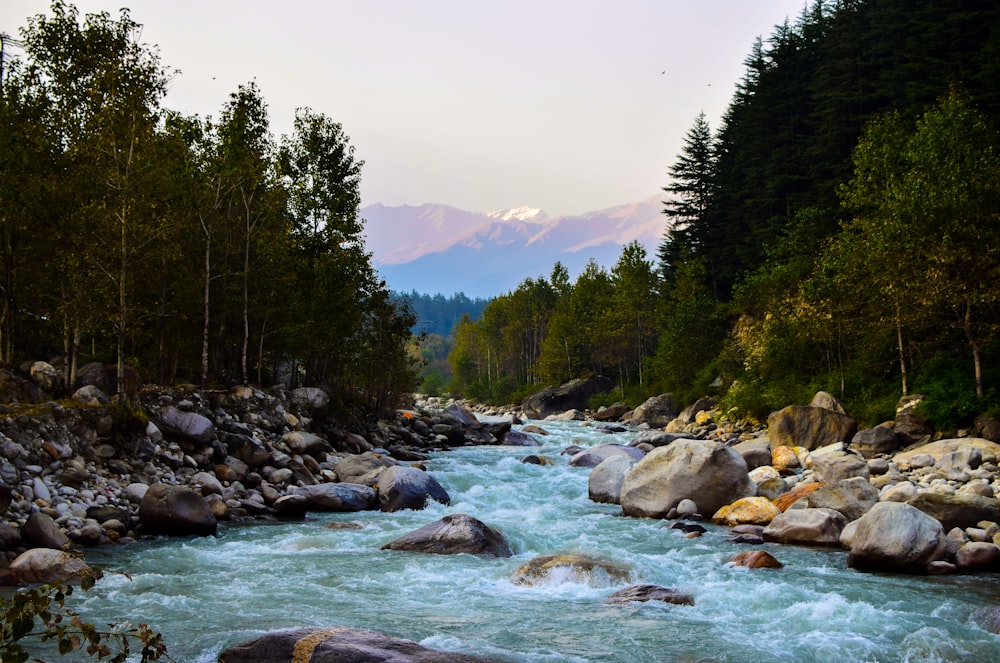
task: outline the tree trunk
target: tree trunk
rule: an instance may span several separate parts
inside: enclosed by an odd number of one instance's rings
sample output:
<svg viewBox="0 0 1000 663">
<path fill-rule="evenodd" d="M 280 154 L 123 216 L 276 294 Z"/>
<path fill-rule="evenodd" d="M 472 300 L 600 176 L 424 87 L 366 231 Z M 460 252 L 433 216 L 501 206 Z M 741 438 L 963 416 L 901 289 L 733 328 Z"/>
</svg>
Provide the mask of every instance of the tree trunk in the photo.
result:
<svg viewBox="0 0 1000 663">
<path fill-rule="evenodd" d="M 206 233 L 204 264 L 203 312 L 203 318 L 202 353 L 200 385 L 202 389 L 207 388 L 209 363 L 210 314 L 210 293 L 211 271 L 211 235 Z"/>
<path fill-rule="evenodd" d="M 902 395 L 905 396 L 909 394 L 908 387 L 908 372 L 906 359 L 901 316 L 901 307 L 897 302 L 896 309 L 896 321 L 897 341 L 901 374 L 901 381 Z"/>
<path fill-rule="evenodd" d="M 972 350 L 974 363 L 976 390 L 976 394 L 979 398 L 984 396 L 984 387 L 981 350 L 978 340 L 973 332 L 972 325 L 972 304 L 967 301 L 964 306 L 964 311 L 961 317 L 961 322 L 968 341 Z"/>
</svg>

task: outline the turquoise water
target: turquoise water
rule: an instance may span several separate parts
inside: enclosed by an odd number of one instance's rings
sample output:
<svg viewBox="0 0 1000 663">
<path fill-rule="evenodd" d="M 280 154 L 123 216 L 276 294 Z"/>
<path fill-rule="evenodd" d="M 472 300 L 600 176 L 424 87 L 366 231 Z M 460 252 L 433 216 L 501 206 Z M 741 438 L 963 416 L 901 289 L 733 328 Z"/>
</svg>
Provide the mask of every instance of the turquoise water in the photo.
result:
<svg viewBox="0 0 1000 663">
<path fill-rule="evenodd" d="M 1000 661 L 1000 638 L 977 627 L 971 617 L 976 608 L 1000 602 L 1000 577 L 991 575 L 926 578 L 860 573 L 847 569 L 845 552 L 765 545 L 786 567 L 780 570 L 748 570 L 725 566 L 731 555 L 748 548 L 725 542 L 729 530 L 713 527 L 700 539 L 686 539 L 667 522 L 622 517 L 618 506 L 597 504 L 587 500 L 588 468 L 572 468 L 559 452 L 569 444 L 591 445 L 629 440 L 629 434 L 608 435 L 575 422 L 540 423 L 552 433 L 541 448 L 488 447 L 460 449 L 435 455 L 426 466 L 453 497 L 450 507 L 434 504 L 420 512 L 315 514 L 306 522 L 283 524 L 243 524 L 222 526 L 217 537 L 166 540 L 93 550 L 87 555 L 92 564 L 131 575 L 108 574 L 90 592 L 74 594 L 75 606 L 93 623 L 146 621 L 163 634 L 171 655 L 180 662 L 214 662 L 222 649 L 271 631 L 302 627 L 353 627 L 374 629 L 439 649 L 484 655 L 511 662 L 797 661 L 873 662 Z M 695 607 L 656 603 L 609 605 L 604 600 L 624 584 L 594 587 L 571 581 L 528 587 L 511 584 L 511 574 L 534 556 L 569 551 L 595 554 L 630 568 L 633 582 L 669 586 L 695 596 Z M 381 545 L 449 513 L 468 513 L 505 532 L 515 556 L 508 559 L 483 559 L 468 555 L 446 556 L 379 550 Z M 537 452 L 555 460 L 556 466 L 523 465 L 519 458 Z M 351 528 L 329 528 L 334 523 L 355 523 Z"/>
</svg>

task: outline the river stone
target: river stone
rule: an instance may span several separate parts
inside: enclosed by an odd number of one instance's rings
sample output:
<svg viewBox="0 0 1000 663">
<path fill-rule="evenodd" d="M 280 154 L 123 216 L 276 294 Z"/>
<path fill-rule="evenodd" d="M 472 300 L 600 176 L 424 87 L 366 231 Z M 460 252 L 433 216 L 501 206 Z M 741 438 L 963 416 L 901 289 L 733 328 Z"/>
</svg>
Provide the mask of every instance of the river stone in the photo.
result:
<svg viewBox="0 0 1000 663">
<path fill-rule="evenodd" d="M 772 465 L 764 464 L 749 471 L 749 476 L 752 481 L 759 486 L 763 482 L 773 478 L 780 478 L 780 474 Z M 770 458 L 770 453 L 768 453 L 768 457 Z"/>
<path fill-rule="evenodd" d="M 290 395 L 290 402 L 291 406 L 308 414 L 324 410 L 328 405 L 330 401 L 329 395 L 322 389 L 314 387 L 301 387 L 293 390 Z"/>
<path fill-rule="evenodd" d="M 955 527 L 963 529 L 976 526 L 981 521 L 1000 522 L 1000 500 L 972 495 L 945 495 L 927 492 L 918 494 L 907 501 L 908 504 L 940 521 L 946 532 Z"/>
<path fill-rule="evenodd" d="M 911 505 L 894 502 L 880 502 L 859 519 L 854 535 L 848 559 L 848 566 L 864 570 L 891 571 L 910 573 L 925 573 L 930 562 L 942 559 L 946 549 L 946 538 L 941 523 Z"/>
<path fill-rule="evenodd" d="M 850 447 L 860 453 L 866 458 L 870 458 L 883 454 L 890 454 L 898 450 L 901 446 L 901 441 L 890 424 L 882 424 L 876 427 L 858 431 L 851 440 Z"/>
<path fill-rule="evenodd" d="M 379 508 L 379 499 L 375 490 L 368 486 L 350 483 L 326 483 L 289 488 L 289 494 L 303 495 L 307 500 L 307 510 L 314 511 L 350 512 L 369 510 L 375 510 Z"/>
<path fill-rule="evenodd" d="M 190 488 L 159 483 L 150 486 L 143 497 L 138 510 L 138 518 L 144 530 L 152 534 L 179 535 L 214 535 L 217 530 L 217 519 L 209 506 L 199 494 Z"/>
<path fill-rule="evenodd" d="M 761 467 L 770 466 L 772 457 L 771 452 L 770 441 L 766 436 L 740 442 L 733 447 L 743 458 L 747 465 L 748 469 L 752 471 Z"/>
<path fill-rule="evenodd" d="M 813 397 L 808 406 L 823 408 L 839 414 L 846 414 L 846 410 L 842 403 L 837 398 L 825 391 L 818 391 Z"/>
<path fill-rule="evenodd" d="M 26 551 L 17 557 L 10 563 L 9 570 L 18 584 L 72 582 L 78 581 L 85 575 L 90 575 L 95 578 L 100 578 L 100 573 L 89 566 L 82 558 L 61 550 L 56 550 L 48 548 L 34 548 Z"/>
<path fill-rule="evenodd" d="M 712 517 L 712 522 L 716 524 L 731 527 L 742 524 L 752 524 L 765 525 L 769 523 L 782 512 L 766 497 L 746 497 L 720 508 Z"/>
<path fill-rule="evenodd" d="M 850 442 L 858 428 L 857 422 L 849 416 L 835 412 L 822 407 L 798 406 L 793 405 L 771 413 L 768 418 L 768 437 L 771 442 L 772 449 L 782 446 L 800 446 L 810 450 L 840 442 Z"/>
<path fill-rule="evenodd" d="M 619 421 L 623 415 L 627 414 L 630 410 L 629 406 L 626 403 L 618 401 L 609 406 L 601 406 L 594 415 L 594 420 L 605 422 Z"/>
<path fill-rule="evenodd" d="M 983 629 L 993 634 L 1000 635 L 1000 606 L 986 606 L 977 610 L 973 614 L 973 619 Z"/>
<path fill-rule="evenodd" d="M 663 428 L 681 413 L 672 394 L 662 394 L 650 398 L 633 410 L 628 423 L 635 426 L 645 423 L 651 428 Z"/>
<path fill-rule="evenodd" d="M 488 663 L 492 660 L 475 656 L 429 649 L 415 642 L 386 635 L 376 631 L 348 628 L 302 629 L 269 634 L 249 642 L 228 648 L 219 654 L 219 663 Z"/>
<path fill-rule="evenodd" d="M 615 444 L 606 444 L 584 449 L 570 458 L 569 465 L 576 467 L 595 467 L 608 458 L 612 456 L 623 456 L 629 459 L 634 463 L 642 459 L 647 454 L 638 448 L 625 445 Z"/>
<path fill-rule="evenodd" d="M 248 435 L 240 434 L 230 434 L 225 441 L 225 448 L 230 455 L 241 460 L 251 467 L 261 467 L 267 464 L 270 460 L 271 455 L 265 444 L 254 438 Z"/>
<path fill-rule="evenodd" d="M 955 556 L 955 563 L 958 571 L 995 571 L 1000 569 L 1000 548 L 992 543 L 972 541 L 965 544 L 959 549 Z"/>
<path fill-rule="evenodd" d="M 209 442 L 215 435 L 215 428 L 213 423 L 206 417 L 195 412 L 182 411 L 176 407 L 168 405 L 160 410 L 157 417 L 157 425 L 163 432 L 201 443 Z"/>
<path fill-rule="evenodd" d="M 596 376 L 587 379 L 578 378 L 557 387 L 546 388 L 530 396 L 523 401 L 522 406 L 525 417 L 532 419 L 544 419 L 550 415 L 576 409 L 583 409 L 587 408 L 590 398 L 597 394 L 610 392 L 615 386 L 612 380 L 603 376 Z"/>
<path fill-rule="evenodd" d="M 692 499 L 704 514 L 714 513 L 720 508 L 741 498 L 755 495 L 756 489 L 749 477 L 746 464 L 738 452 L 720 442 L 681 439 L 666 447 L 656 448 L 643 458 L 627 473 L 621 489 L 620 499 L 624 515 L 663 518 L 685 498 Z"/>
<path fill-rule="evenodd" d="M 15 527 L 5 522 L 0 521 L 0 550 L 7 551 L 11 551 L 15 550 L 20 546 L 22 541 L 20 531 Z"/>
<path fill-rule="evenodd" d="M 908 469 L 914 466 L 912 462 L 914 457 L 925 455 L 932 457 L 931 466 L 947 454 L 965 449 L 978 449 L 984 462 L 991 458 L 995 460 L 1000 458 L 1000 444 L 981 438 L 951 438 L 939 440 L 910 449 L 895 455 L 893 459 L 901 469 Z"/>
<path fill-rule="evenodd" d="M 790 544 L 836 546 L 840 545 L 840 536 L 846 523 L 844 516 L 836 510 L 825 508 L 788 509 L 774 518 L 762 532 L 762 538 L 767 541 Z"/>
<path fill-rule="evenodd" d="M 774 502 L 781 496 L 789 491 L 788 483 L 782 477 L 774 477 L 765 479 L 757 484 L 757 492 L 758 496 L 765 497 Z"/>
<path fill-rule="evenodd" d="M 450 503 L 450 497 L 445 489 L 428 473 L 415 467 L 399 465 L 387 468 L 378 477 L 378 494 L 381 510 L 385 512 L 394 512 L 406 509 L 424 509 L 429 498 L 446 505 Z"/>
<path fill-rule="evenodd" d="M 694 606 L 694 599 L 691 595 L 682 593 L 674 589 L 648 584 L 640 584 L 630 586 L 615 592 L 608 598 L 608 602 L 614 604 L 620 604 L 632 602 L 638 602 L 659 601 L 675 605 Z"/>
<path fill-rule="evenodd" d="M 789 474 L 798 469 L 811 466 L 812 460 L 808 451 L 802 447 L 780 446 L 772 449 L 771 465 L 780 472 L 785 474 Z"/>
<path fill-rule="evenodd" d="M 502 533 L 468 514 L 451 514 L 383 545 L 380 549 L 430 553 L 435 554 L 455 554 L 464 553 L 488 557 L 511 557 L 512 552 Z"/>
<path fill-rule="evenodd" d="M 316 456 L 320 453 L 333 451 L 333 447 L 328 441 L 317 435 L 308 432 L 300 431 L 292 431 L 283 435 L 281 439 L 292 453 Z"/>
<path fill-rule="evenodd" d="M 386 468 L 400 464 L 389 456 L 368 451 L 361 454 L 350 455 L 337 462 L 334 468 L 338 478 L 342 482 L 374 486 L 377 482 L 379 476 Z"/>
<path fill-rule="evenodd" d="M 61 550 L 68 548 L 71 544 L 70 540 L 63 531 L 50 516 L 42 512 L 34 512 L 27 520 L 21 530 L 21 537 L 23 541 L 34 547 Z"/>
<path fill-rule="evenodd" d="M 516 570 L 512 578 L 513 584 L 524 585 L 549 584 L 567 582 L 581 582 L 595 587 L 606 586 L 629 581 L 632 573 L 621 566 L 583 554 L 567 553 L 555 555 L 546 555 L 534 558 Z"/>
<path fill-rule="evenodd" d="M 588 481 L 588 495 L 590 500 L 600 503 L 619 504 L 621 487 L 627 473 L 636 462 L 624 455 L 613 455 L 600 462 L 590 473 Z"/>
<path fill-rule="evenodd" d="M 829 485 L 833 485 L 853 477 L 862 477 L 867 481 L 870 477 L 870 472 L 866 460 L 860 455 L 848 452 L 837 451 L 830 453 L 820 454 L 816 453 L 812 455 L 814 475 L 815 480 Z"/>
<path fill-rule="evenodd" d="M 840 481 L 834 485 L 824 485 L 807 496 L 807 502 L 810 507 L 817 508 L 832 508 L 843 514 L 848 522 L 858 519 L 879 501 L 879 491 L 864 477 L 854 477 Z"/>
<path fill-rule="evenodd" d="M 739 552 L 729 560 L 729 564 L 733 566 L 753 569 L 764 568 L 772 568 L 779 569 L 785 566 L 769 553 L 761 550 Z"/>
<path fill-rule="evenodd" d="M 288 494 L 280 497 L 273 502 L 273 507 L 275 515 L 279 518 L 291 520 L 295 520 L 304 519 L 308 511 L 308 500 L 305 496 L 296 494 Z"/>
<path fill-rule="evenodd" d="M 100 406 L 110 403 L 110 399 L 105 392 L 95 385 L 85 385 L 75 390 L 72 397 L 74 401 L 86 406 Z"/>
</svg>

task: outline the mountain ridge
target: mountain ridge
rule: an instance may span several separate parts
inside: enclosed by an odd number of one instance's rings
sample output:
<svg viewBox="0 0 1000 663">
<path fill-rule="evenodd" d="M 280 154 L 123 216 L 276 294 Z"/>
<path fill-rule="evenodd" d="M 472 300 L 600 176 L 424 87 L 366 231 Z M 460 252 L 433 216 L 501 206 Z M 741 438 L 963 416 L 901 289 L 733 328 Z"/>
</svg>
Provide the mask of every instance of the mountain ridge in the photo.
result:
<svg viewBox="0 0 1000 663">
<path fill-rule="evenodd" d="M 591 259 L 609 270 L 617 260 L 622 247 L 636 240 L 653 256 L 667 224 L 662 214 L 662 194 L 644 200 L 577 215 L 548 216 L 541 209 L 524 206 L 484 213 L 468 211 L 444 204 L 388 206 L 376 203 L 362 209 L 367 247 L 372 254 L 374 264 L 391 289 L 403 292 L 414 290 L 430 294 L 462 293 L 475 297 L 492 297 L 514 289 L 525 279 L 549 275 L 555 262 L 562 262 L 574 279 Z"/>
</svg>

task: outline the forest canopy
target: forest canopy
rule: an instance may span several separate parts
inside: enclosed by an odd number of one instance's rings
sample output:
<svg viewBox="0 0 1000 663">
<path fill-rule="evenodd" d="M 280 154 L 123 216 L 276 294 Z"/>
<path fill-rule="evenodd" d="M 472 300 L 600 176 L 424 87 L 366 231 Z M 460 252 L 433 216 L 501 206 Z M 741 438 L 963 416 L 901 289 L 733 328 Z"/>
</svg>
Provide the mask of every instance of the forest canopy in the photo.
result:
<svg viewBox="0 0 1000 663">
<path fill-rule="evenodd" d="M 81 15 L 74 6 L 56 0 L 49 14 L 30 18 L 19 39 L 24 51 L 3 64 L 0 116 L 0 360 L 9 364 L 42 358 L 61 366 L 69 386 L 79 365 L 94 361 L 117 364 L 118 393 L 125 394 L 126 364 L 157 383 L 256 384 L 323 385 L 344 402 L 381 410 L 412 389 L 416 371 L 405 350 L 415 318 L 405 304 L 393 299 L 373 267 L 361 233 L 359 185 L 362 165 L 342 125 L 308 107 L 297 110 L 292 134 L 273 138 L 263 92 L 251 81 L 232 92 L 215 117 L 188 116 L 162 106 L 171 71 L 160 60 L 157 48 L 139 42 L 140 26 L 127 11 Z"/>
<path fill-rule="evenodd" d="M 668 168 L 664 192 L 665 236 L 652 260 L 638 245 L 627 246 L 611 271 L 593 264 L 571 284 L 558 263 L 549 278 L 528 279 L 513 291 L 490 302 L 479 320 L 466 319 L 455 332 L 453 391 L 478 398 L 513 399 L 544 384 L 599 372 L 619 380 L 621 397 L 634 406 L 645 396 L 669 391 L 684 399 L 715 395 L 734 416 L 760 417 L 789 403 L 805 403 L 820 388 L 838 396 L 867 424 L 892 418 L 899 397 L 915 390 L 925 394 L 925 413 L 942 427 L 968 424 L 972 415 L 997 407 L 1000 278 L 1000 166 L 997 130 L 1000 114 L 1000 6 L 990 0 L 817 0 L 753 45 L 731 103 L 714 132 L 704 115 L 695 118 L 680 154 Z"/>
</svg>

